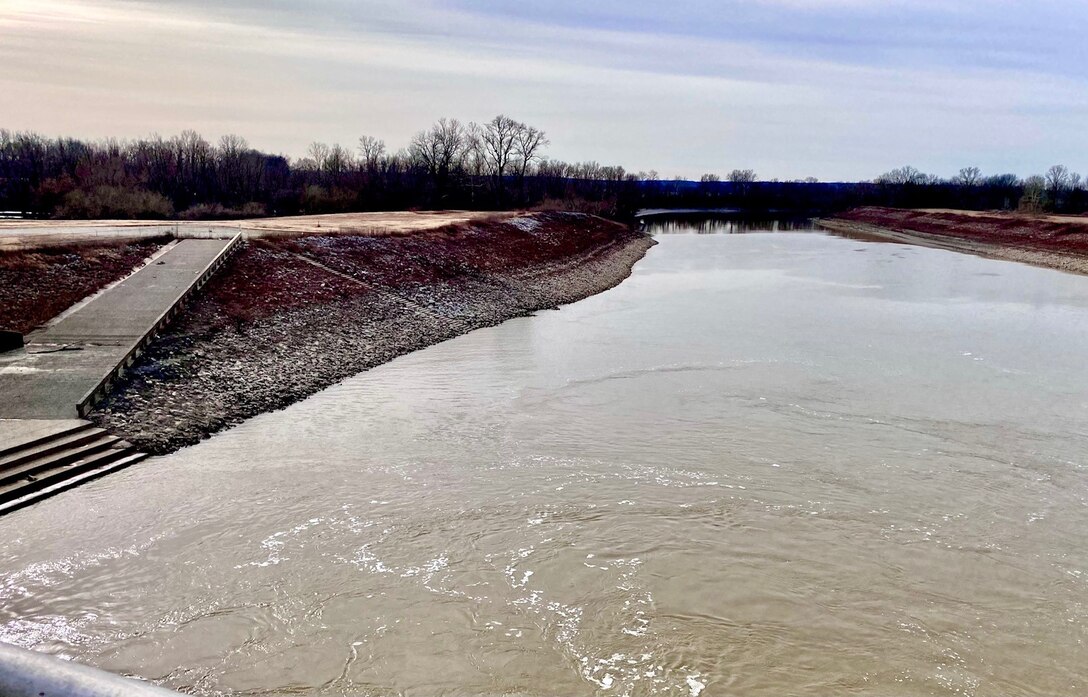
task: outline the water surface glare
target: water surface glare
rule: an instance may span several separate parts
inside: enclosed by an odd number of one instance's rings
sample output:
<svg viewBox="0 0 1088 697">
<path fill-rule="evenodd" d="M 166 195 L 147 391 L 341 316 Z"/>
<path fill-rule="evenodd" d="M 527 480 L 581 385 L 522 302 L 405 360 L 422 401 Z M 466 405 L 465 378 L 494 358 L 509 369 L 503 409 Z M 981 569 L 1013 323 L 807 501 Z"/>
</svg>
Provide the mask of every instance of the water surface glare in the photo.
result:
<svg viewBox="0 0 1088 697">
<path fill-rule="evenodd" d="M 580 303 L 470 334 L 410 355 L 169 457 L 158 458 L 0 519 L 0 639 L 137 675 L 195 694 L 438 695 L 1078 695 L 1088 690 L 1088 475 L 1084 451 L 1088 436 L 1088 278 L 925 248 L 860 242 L 810 231 L 729 235 L 665 234 L 624 285 Z"/>
</svg>

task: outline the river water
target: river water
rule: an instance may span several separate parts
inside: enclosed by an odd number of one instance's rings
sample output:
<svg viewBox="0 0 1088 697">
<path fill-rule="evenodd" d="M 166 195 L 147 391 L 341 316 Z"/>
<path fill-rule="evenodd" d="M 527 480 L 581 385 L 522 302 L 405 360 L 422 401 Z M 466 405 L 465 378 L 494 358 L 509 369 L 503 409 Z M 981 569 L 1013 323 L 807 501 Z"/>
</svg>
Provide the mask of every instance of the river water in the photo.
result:
<svg viewBox="0 0 1088 697">
<path fill-rule="evenodd" d="M 0 638 L 199 694 L 436 695 L 1078 695 L 1088 690 L 1088 369 L 1088 278 L 926 248 L 851 240 L 792 226 L 701 225 L 658 224 L 659 242 L 622 286 L 574 305 L 485 329 L 396 360 L 280 412 L 259 417 L 195 447 L 138 466 L 0 519 Z"/>
</svg>

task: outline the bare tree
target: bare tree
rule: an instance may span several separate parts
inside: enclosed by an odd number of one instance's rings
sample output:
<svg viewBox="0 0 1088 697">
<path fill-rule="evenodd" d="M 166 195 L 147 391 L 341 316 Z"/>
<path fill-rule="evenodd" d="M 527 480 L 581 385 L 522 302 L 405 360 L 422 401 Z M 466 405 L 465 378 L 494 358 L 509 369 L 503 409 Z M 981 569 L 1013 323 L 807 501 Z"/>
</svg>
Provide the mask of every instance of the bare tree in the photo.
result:
<svg viewBox="0 0 1088 697">
<path fill-rule="evenodd" d="M 517 159 L 517 163 L 519 178 L 523 180 L 527 170 L 535 160 L 539 158 L 540 150 L 549 144 L 544 131 L 519 123 L 520 128 L 517 129 L 514 142 L 514 148 Z"/>
<path fill-rule="evenodd" d="M 755 171 L 751 169 L 734 169 L 729 175 L 729 181 L 735 183 L 750 183 L 755 182 L 757 176 Z"/>
<path fill-rule="evenodd" d="M 249 149 L 248 143 L 243 137 L 233 134 L 227 134 L 220 138 L 216 153 L 218 179 L 221 195 L 227 198 L 238 199 L 246 198 L 243 181 L 245 174 L 244 169 L 243 156 Z"/>
<path fill-rule="evenodd" d="M 517 137 L 522 124 L 511 118 L 500 114 L 483 126 L 480 136 L 482 141 L 486 164 L 492 177 L 496 192 L 501 191 L 504 176 L 515 152 Z"/>
<path fill-rule="evenodd" d="M 384 141 L 372 136 L 364 135 L 359 138 L 358 147 L 360 158 L 360 164 L 369 170 L 373 171 L 377 169 L 381 159 L 384 155 L 386 150 L 386 146 Z"/>
<path fill-rule="evenodd" d="M 980 168 L 972 166 L 960 169 L 953 181 L 959 185 L 971 187 L 976 186 L 982 183 L 982 176 Z"/>
<path fill-rule="evenodd" d="M 1068 188 L 1070 180 L 1070 173 L 1067 167 L 1063 165 L 1054 165 L 1048 169 L 1045 178 L 1047 189 L 1055 194 Z"/>
<path fill-rule="evenodd" d="M 1024 188 L 1023 194 L 1019 204 L 1020 209 L 1031 212 L 1036 212 L 1044 210 L 1047 205 L 1046 191 L 1047 189 L 1047 181 L 1045 177 L 1038 175 L 1033 175 L 1024 180 L 1023 184 Z"/>
<path fill-rule="evenodd" d="M 700 178 L 700 183 L 712 183 L 721 181 L 721 177 L 714 173 L 704 173 Z"/>
<path fill-rule="evenodd" d="M 570 176 L 573 178 L 587 180 L 599 180 L 603 178 L 601 173 L 602 169 L 601 165 L 595 161 L 589 161 L 585 162 L 572 164 L 570 168 Z"/>
<path fill-rule="evenodd" d="M 882 184 L 903 185 L 923 185 L 936 183 L 939 179 L 934 175 L 928 175 L 913 167 L 908 165 L 898 169 L 894 169 L 878 177 L 875 182 Z"/>
<path fill-rule="evenodd" d="M 486 154 L 483 139 L 483 127 L 472 121 L 465 129 L 464 138 L 464 166 L 473 177 L 481 177 L 487 170 Z"/>
<path fill-rule="evenodd" d="M 601 179 L 611 182 L 618 182 L 625 179 L 626 173 L 625 169 L 621 166 L 605 166 L 600 168 Z"/>
<path fill-rule="evenodd" d="M 526 195 L 525 182 L 526 176 L 532 165 L 540 159 L 542 149 L 547 146 L 549 142 L 544 131 L 522 123 L 517 130 L 514 143 L 515 164 L 518 178 L 520 194 L 524 200 Z"/>
<path fill-rule="evenodd" d="M 537 176 L 553 180 L 563 179 L 569 176 L 569 165 L 565 162 L 543 158 L 539 162 L 536 168 Z"/>
<path fill-rule="evenodd" d="M 212 157 L 212 147 L 206 140 L 193 130 L 186 130 L 172 141 L 175 149 L 178 193 L 175 200 L 186 206 L 198 198 L 208 178 L 208 172 Z M 108 142 L 103 150 L 105 155 L 109 158 L 112 147 Z"/>
<path fill-rule="evenodd" d="M 429 174 L 441 194 L 453 171 L 460 166 L 465 148 L 465 128 L 457 119 L 442 119 L 436 122 L 430 129 L 417 133 L 413 138 L 409 147 L 409 152 L 412 160 Z"/>
<path fill-rule="evenodd" d="M 991 175 L 984 180 L 984 184 L 989 187 L 996 188 L 1010 188 L 1020 185 L 1020 178 L 1015 174 L 1007 173 L 1005 174 Z"/>
<path fill-rule="evenodd" d="M 310 144 L 307 150 L 308 157 L 314 161 L 317 171 L 324 171 L 329 153 L 330 149 L 327 144 L 315 141 Z"/>
<path fill-rule="evenodd" d="M 222 136 L 219 141 L 218 148 L 220 157 L 237 157 L 243 152 L 249 149 L 249 144 L 245 138 L 235 134 L 228 134 Z"/>
<path fill-rule="evenodd" d="M 332 176 L 337 177 L 352 169 L 354 163 L 351 152 L 346 148 L 339 144 L 335 144 L 329 148 L 325 161 L 324 166 L 325 171 Z"/>
</svg>

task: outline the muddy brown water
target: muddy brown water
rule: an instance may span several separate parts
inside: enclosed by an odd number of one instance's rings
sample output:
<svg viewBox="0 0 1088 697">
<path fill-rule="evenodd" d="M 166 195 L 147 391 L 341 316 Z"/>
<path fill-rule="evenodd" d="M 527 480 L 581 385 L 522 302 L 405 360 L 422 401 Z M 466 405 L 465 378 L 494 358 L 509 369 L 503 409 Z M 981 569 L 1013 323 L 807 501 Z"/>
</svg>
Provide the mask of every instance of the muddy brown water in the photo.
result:
<svg viewBox="0 0 1088 697">
<path fill-rule="evenodd" d="M 396 360 L 277 413 L 261 416 L 193 448 L 157 459 L 0 519 L 0 639 L 202 694 L 431 695 L 1079 695 L 1088 690 L 1088 474 L 1084 448 L 1088 440 L 1088 278 L 937 250 L 837 238 L 791 224 L 749 234 L 665 234 L 622 286 L 569 307 L 482 330 Z M 663 223 L 661 233 L 691 229 Z"/>
</svg>

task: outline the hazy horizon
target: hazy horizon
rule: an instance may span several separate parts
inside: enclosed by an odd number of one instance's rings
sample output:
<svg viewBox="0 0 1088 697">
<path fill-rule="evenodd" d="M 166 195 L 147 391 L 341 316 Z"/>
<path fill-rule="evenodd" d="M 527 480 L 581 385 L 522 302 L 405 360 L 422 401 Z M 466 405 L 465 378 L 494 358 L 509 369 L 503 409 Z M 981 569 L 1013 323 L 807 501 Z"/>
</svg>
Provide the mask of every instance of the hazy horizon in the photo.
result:
<svg viewBox="0 0 1088 697">
<path fill-rule="evenodd" d="M 970 164 L 989 174 L 1012 172 L 1026 176 L 1060 162 L 1079 172 L 1088 169 L 1088 72 L 1080 29 L 1088 18 L 1088 8 L 1075 2 L 905 2 L 765 0 L 661 4 L 607 0 L 588 7 L 567 0 L 532 5 L 480 0 L 404 4 L 385 0 L 319 0 L 304 7 L 278 0 L 269 2 L 0 0 L 1 127 L 82 138 L 165 136 L 191 127 L 210 139 L 236 132 L 258 149 L 300 157 L 313 139 L 353 147 L 361 134 L 380 136 L 394 150 L 440 116 L 480 122 L 502 112 L 548 131 L 548 156 L 569 161 L 595 160 L 636 170 L 656 170 L 663 179 L 752 167 L 765 179 L 865 180 L 905 163 L 945 177 Z"/>
</svg>

